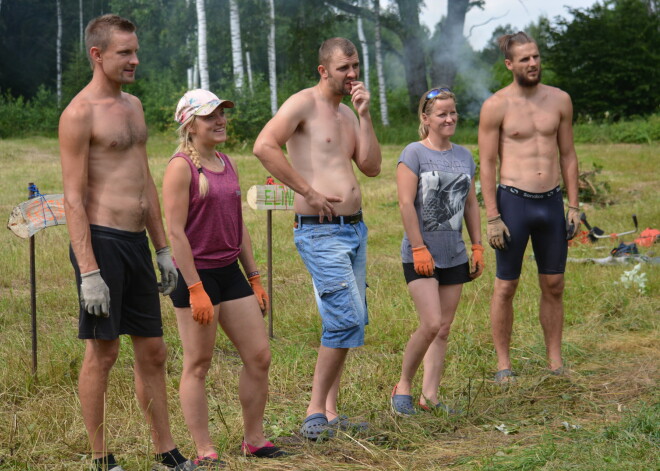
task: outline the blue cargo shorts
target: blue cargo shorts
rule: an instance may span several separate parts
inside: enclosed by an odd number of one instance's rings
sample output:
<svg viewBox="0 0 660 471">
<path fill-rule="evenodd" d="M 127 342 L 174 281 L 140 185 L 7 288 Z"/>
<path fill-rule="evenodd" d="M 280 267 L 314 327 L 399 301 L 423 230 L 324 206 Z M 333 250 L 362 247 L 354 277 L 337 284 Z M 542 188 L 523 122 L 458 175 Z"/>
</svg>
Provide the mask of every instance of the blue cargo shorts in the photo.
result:
<svg viewBox="0 0 660 471">
<path fill-rule="evenodd" d="M 366 298 L 366 263 L 368 230 L 363 221 L 352 223 L 301 224 L 294 228 L 294 242 L 303 261 L 312 277 L 315 295 L 322 321 L 322 330 L 321 345 L 330 348 L 352 348 L 364 345 L 364 331 L 368 321 Z"/>
</svg>

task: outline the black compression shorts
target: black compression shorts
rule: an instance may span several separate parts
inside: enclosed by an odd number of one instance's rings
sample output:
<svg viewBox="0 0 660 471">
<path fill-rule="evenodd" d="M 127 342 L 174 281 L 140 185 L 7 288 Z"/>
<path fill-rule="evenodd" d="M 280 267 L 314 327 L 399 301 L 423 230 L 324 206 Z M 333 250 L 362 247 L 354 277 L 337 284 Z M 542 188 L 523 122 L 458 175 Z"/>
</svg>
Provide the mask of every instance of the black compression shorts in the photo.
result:
<svg viewBox="0 0 660 471">
<path fill-rule="evenodd" d="M 213 305 L 217 305 L 221 302 L 252 296 L 254 292 L 240 269 L 237 260 L 229 265 L 224 267 L 209 269 L 198 269 L 197 271 L 203 286 Z M 189 292 L 187 285 L 180 271 L 178 271 L 179 276 L 176 288 L 170 295 L 174 306 L 178 308 L 183 308 L 190 307 Z"/>
<path fill-rule="evenodd" d="M 113 340 L 124 334 L 146 337 L 162 337 L 163 332 L 157 281 L 146 232 L 131 232 L 100 226 L 90 225 L 93 251 L 102 277 L 110 290 L 110 316 L 105 318 L 89 314 L 81 306 L 79 320 L 79 338 L 84 339 Z M 70 258 L 74 269 L 79 291 L 81 281 L 79 269 L 72 249 L 70 249 Z"/>
<path fill-rule="evenodd" d="M 524 253 L 530 236 L 539 274 L 563 274 L 565 269 L 568 245 L 566 235 L 566 223 L 563 211 L 564 206 L 560 187 L 545 193 L 532 193 L 509 186 L 499 185 L 497 192 L 497 205 L 502 219 L 509 230 L 511 238 L 506 251 L 496 250 L 497 269 L 496 274 L 497 278 L 504 280 L 517 280 L 520 276 Z"/>
</svg>

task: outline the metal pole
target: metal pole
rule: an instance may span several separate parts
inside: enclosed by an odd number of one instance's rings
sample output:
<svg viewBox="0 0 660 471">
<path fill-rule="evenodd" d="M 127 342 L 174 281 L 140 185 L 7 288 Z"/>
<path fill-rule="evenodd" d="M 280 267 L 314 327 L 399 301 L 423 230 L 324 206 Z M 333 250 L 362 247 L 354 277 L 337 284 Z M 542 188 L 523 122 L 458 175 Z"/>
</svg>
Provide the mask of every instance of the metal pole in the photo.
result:
<svg viewBox="0 0 660 471">
<path fill-rule="evenodd" d="M 273 327 L 273 301 L 272 286 L 273 280 L 272 257 L 272 210 L 267 210 L 267 247 L 268 291 L 268 295 L 270 300 L 269 307 L 269 336 L 272 340 L 274 338 Z"/>
<path fill-rule="evenodd" d="M 30 276 L 31 317 L 32 350 L 32 374 L 36 377 L 37 369 L 37 330 L 36 307 L 36 280 L 35 257 L 35 244 L 34 235 L 29 237 Z M 28 185 L 28 198 L 32 199 L 37 196 L 32 189 L 34 184 L 31 181 Z"/>
</svg>

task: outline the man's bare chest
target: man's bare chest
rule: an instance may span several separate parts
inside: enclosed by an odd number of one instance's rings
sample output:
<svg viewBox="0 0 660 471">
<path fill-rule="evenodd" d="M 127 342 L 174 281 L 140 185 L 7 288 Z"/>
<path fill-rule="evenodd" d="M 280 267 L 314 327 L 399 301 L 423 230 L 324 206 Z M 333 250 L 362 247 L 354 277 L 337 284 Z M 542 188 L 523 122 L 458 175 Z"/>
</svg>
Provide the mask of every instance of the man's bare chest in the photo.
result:
<svg viewBox="0 0 660 471">
<path fill-rule="evenodd" d="M 146 125 L 142 116 L 130 109 L 119 107 L 113 107 L 104 111 L 103 109 L 95 110 L 92 137 L 92 146 L 105 151 L 121 151 L 146 144 L 147 136 L 147 132 Z"/>
<path fill-rule="evenodd" d="M 521 106 L 511 108 L 508 110 L 502 123 L 502 133 L 506 138 L 514 140 L 523 140 L 538 137 L 552 137 L 556 135 L 560 121 L 560 115 L 557 110 L 547 109 L 537 106 Z"/>
</svg>

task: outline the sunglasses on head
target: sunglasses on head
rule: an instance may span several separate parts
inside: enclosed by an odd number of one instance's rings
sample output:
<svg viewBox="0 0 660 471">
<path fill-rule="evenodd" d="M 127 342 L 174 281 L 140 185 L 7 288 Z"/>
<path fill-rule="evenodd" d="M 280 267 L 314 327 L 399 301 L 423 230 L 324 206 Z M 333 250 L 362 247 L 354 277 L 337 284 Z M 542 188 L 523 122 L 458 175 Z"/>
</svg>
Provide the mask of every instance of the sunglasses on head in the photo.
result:
<svg viewBox="0 0 660 471">
<path fill-rule="evenodd" d="M 425 109 L 426 105 L 427 105 L 428 101 L 436 97 L 441 93 L 444 92 L 448 93 L 452 93 L 450 89 L 446 88 L 442 87 L 444 88 L 435 88 L 429 91 L 430 92 L 426 95 L 424 104 L 422 109 Z"/>
</svg>

